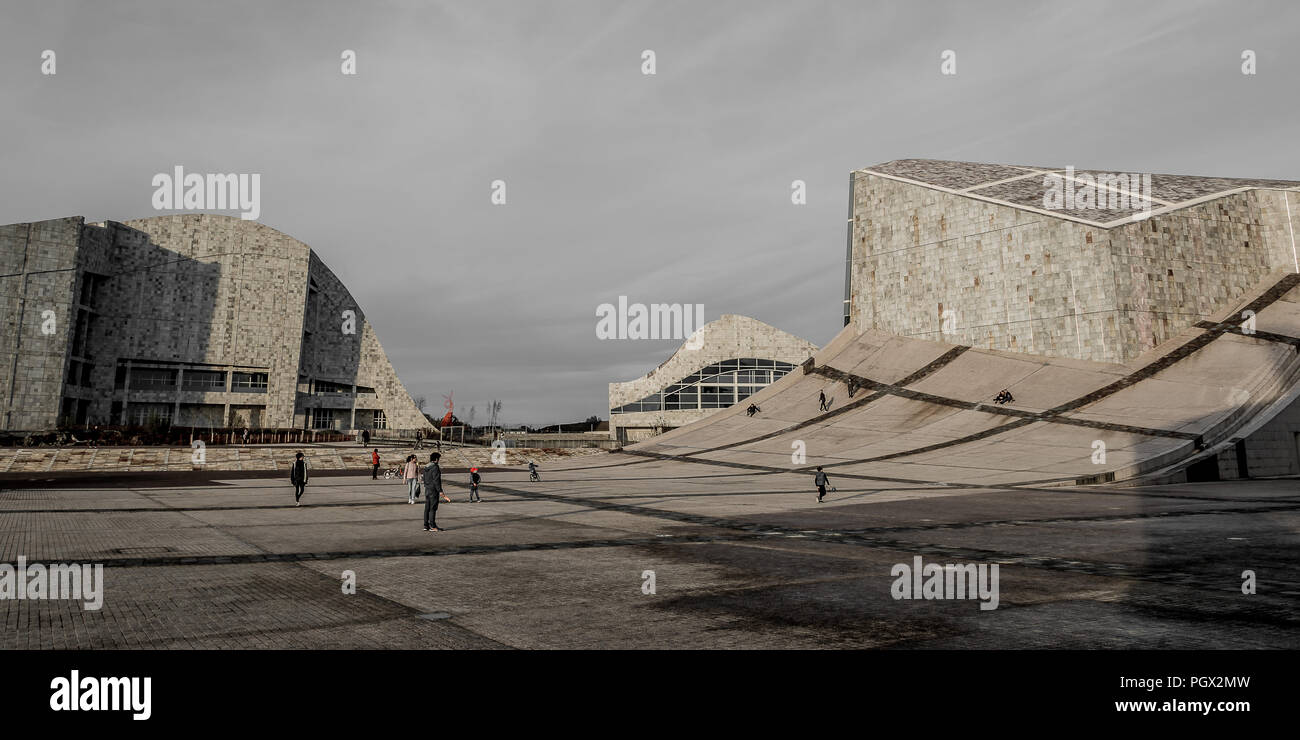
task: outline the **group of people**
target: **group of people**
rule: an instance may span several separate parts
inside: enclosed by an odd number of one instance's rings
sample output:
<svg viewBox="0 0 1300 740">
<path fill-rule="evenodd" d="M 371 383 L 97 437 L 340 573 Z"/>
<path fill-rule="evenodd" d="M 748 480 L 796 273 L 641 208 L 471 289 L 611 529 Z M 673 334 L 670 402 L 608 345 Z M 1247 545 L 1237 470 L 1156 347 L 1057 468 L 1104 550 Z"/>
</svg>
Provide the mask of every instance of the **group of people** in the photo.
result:
<svg viewBox="0 0 1300 740">
<path fill-rule="evenodd" d="M 440 453 L 432 452 L 427 465 L 421 466 L 415 454 L 408 454 L 402 466 L 402 476 L 408 487 L 408 504 L 415 504 L 421 493 L 425 492 L 424 531 L 444 531 L 436 526 L 436 513 L 440 502 L 452 503 L 443 491 L 441 467 L 439 463 Z M 308 465 L 303 452 L 298 452 L 290 470 L 290 479 L 295 491 L 295 505 L 300 506 L 309 476 Z M 482 501 L 479 488 L 482 479 L 478 467 L 471 467 L 470 472 L 470 495 L 468 501 L 473 504 Z M 372 471 L 372 480 L 377 480 L 380 463 L 379 449 L 374 448 L 371 455 Z M 528 466 L 531 481 L 540 481 L 537 464 L 530 460 Z"/>
</svg>

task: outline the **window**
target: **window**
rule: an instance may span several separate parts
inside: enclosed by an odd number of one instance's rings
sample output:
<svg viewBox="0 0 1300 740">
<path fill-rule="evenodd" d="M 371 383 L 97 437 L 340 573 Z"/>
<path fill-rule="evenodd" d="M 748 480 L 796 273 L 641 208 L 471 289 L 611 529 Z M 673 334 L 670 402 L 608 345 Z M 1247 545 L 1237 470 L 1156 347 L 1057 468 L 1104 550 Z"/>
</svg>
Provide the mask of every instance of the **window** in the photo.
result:
<svg viewBox="0 0 1300 740">
<path fill-rule="evenodd" d="M 665 410 L 691 410 L 699 408 L 699 395 L 697 389 L 693 388 L 683 391 L 665 396 Z"/>
<path fill-rule="evenodd" d="M 386 415 L 384 410 L 375 410 L 374 415 L 373 428 L 378 429 L 387 429 Z"/>
<path fill-rule="evenodd" d="M 338 383 L 324 380 L 316 380 L 314 386 L 314 395 L 351 395 L 353 387 L 349 384 Z"/>
<path fill-rule="evenodd" d="M 176 388 L 176 373 L 175 369 L 147 368 L 136 367 L 131 369 L 130 378 L 130 386 L 132 390 L 164 390 Z"/>
<path fill-rule="evenodd" d="M 102 275 L 87 272 L 82 274 L 82 282 L 79 302 L 83 305 L 93 308 L 97 305 L 100 290 L 107 277 Z"/>
<path fill-rule="evenodd" d="M 333 428 L 335 419 L 335 409 L 313 409 L 312 414 L 312 429 L 320 429 Z"/>
<path fill-rule="evenodd" d="M 734 358 L 709 365 L 676 383 L 666 386 L 663 392 L 610 410 L 612 414 L 647 411 L 726 408 L 757 392 L 795 368 L 792 363 L 758 358 Z"/>
<path fill-rule="evenodd" d="M 268 385 L 268 373 L 255 373 L 235 372 L 232 377 L 231 390 L 235 392 L 258 393 L 266 393 Z"/>
<path fill-rule="evenodd" d="M 187 370 L 183 376 L 183 390 L 195 391 L 224 392 L 226 388 L 226 373 L 221 371 Z"/>
<path fill-rule="evenodd" d="M 173 405 L 167 404 L 130 403 L 128 407 L 128 424 L 145 425 L 159 424 L 170 425 L 172 419 Z"/>
<path fill-rule="evenodd" d="M 71 355 L 81 357 L 90 357 L 87 347 L 88 340 L 95 335 L 94 329 L 96 321 L 96 316 L 86 309 L 78 309 L 72 335 L 73 341 Z"/>
</svg>

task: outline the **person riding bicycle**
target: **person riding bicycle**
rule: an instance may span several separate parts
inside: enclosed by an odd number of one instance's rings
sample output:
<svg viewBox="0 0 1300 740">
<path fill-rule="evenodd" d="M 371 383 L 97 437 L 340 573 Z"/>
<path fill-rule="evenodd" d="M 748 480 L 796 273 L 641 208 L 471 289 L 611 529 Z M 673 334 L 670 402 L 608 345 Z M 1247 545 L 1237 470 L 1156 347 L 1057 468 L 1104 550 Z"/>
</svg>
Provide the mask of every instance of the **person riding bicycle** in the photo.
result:
<svg viewBox="0 0 1300 740">
<path fill-rule="evenodd" d="M 540 477 L 537 471 L 537 466 L 535 462 L 529 460 L 528 466 L 530 473 L 530 480 L 540 481 Z"/>
</svg>

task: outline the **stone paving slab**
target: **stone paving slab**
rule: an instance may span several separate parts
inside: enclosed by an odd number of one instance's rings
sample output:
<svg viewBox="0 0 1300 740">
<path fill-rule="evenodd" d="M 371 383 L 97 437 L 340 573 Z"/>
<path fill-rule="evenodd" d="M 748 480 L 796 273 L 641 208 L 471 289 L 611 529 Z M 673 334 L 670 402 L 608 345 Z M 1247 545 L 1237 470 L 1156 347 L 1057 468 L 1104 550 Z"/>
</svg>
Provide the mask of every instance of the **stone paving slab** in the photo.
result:
<svg viewBox="0 0 1300 740">
<path fill-rule="evenodd" d="M 187 485 L 171 476 L 97 490 L 90 483 L 20 494 L 0 510 L 0 561 L 105 562 L 105 609 L 89 613 L 73 602 L 0 600 L 0 648 L 721 648 L 1300 647 L 1300 583 L 1292 554 L 1300 543 L 1300 500 L 1294 479 L 1122 489 L 950 486 L 841 478 L 825 504 L 816 504 L 809 475 L 724 468 L 701 464 L 606 454 L 597 463 L 545 469 L 542 483 L 529 482 L 524 471 L 487 471 L 482 504 L 467 504 L 464 481 L 448 476 L 449 503 L 438 509 L 442 533 L 424 533 L 419 524 L 423 506 L 408 506 L 402 484 L 346 475 L 317 478 L 297 508 L 287 482 L 274 478 L 216 478 Z M 983 612 L 974 601 L 894 600 L 892 568 L 917 556 L 929 562 L 1000 563 L 1000 606 Z M 1239 589 L 1244 568 L 1258 572 L 1259 594 L 1243 595 Z M 356 574 L 357 594 L 342 593 L 344 571 Z M 641 591 L 645 571 L 655 572 L 656 593 Z"/>
</svg>

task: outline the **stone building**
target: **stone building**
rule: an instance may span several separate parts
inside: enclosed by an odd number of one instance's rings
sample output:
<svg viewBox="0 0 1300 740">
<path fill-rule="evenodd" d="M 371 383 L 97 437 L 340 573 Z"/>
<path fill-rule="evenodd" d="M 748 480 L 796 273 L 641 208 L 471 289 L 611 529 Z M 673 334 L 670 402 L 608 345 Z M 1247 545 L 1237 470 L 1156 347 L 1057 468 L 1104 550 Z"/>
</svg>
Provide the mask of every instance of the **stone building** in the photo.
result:
<svg viewBox="0 0 1300 740">
<path fill-rule="evenodd" d="M 221 215 L 183 214 L 124 222 L 86 223 L 79 217 L 0 226 L 0 389 L 4 396 L 4 430 L 50 429 L 59 424 L 169 423 L 174 425 L 336 429 L 415 428 L 426 423 L 397 376 L 364 313 L 342 283 L 307 245 L 262 224 Z"/>
<path fill-rule="evenodd" d="M 1111 362 L 1129 361 L 1228 304 L 1277 268 L 1299 271 L 1293 217 L 1300 218 L 1298 182 L 1167 175 L 1138 175 L 1084 170 L 910 159 L 893 161 L 851 173 L 844 318 L 862 330 L 871 329 L 992 349 Z"/>
<path fill-rule="evenodd" d="M 666 361 L 635 381 L 609 383 L 610 433 L 619 444 L 638 441 L 703 418 L 742 401 L 794 369 L 817 350 L 816 346 L 798 337 L 746 316 L 726 314 L 704 325 Z"/>
</svg>

